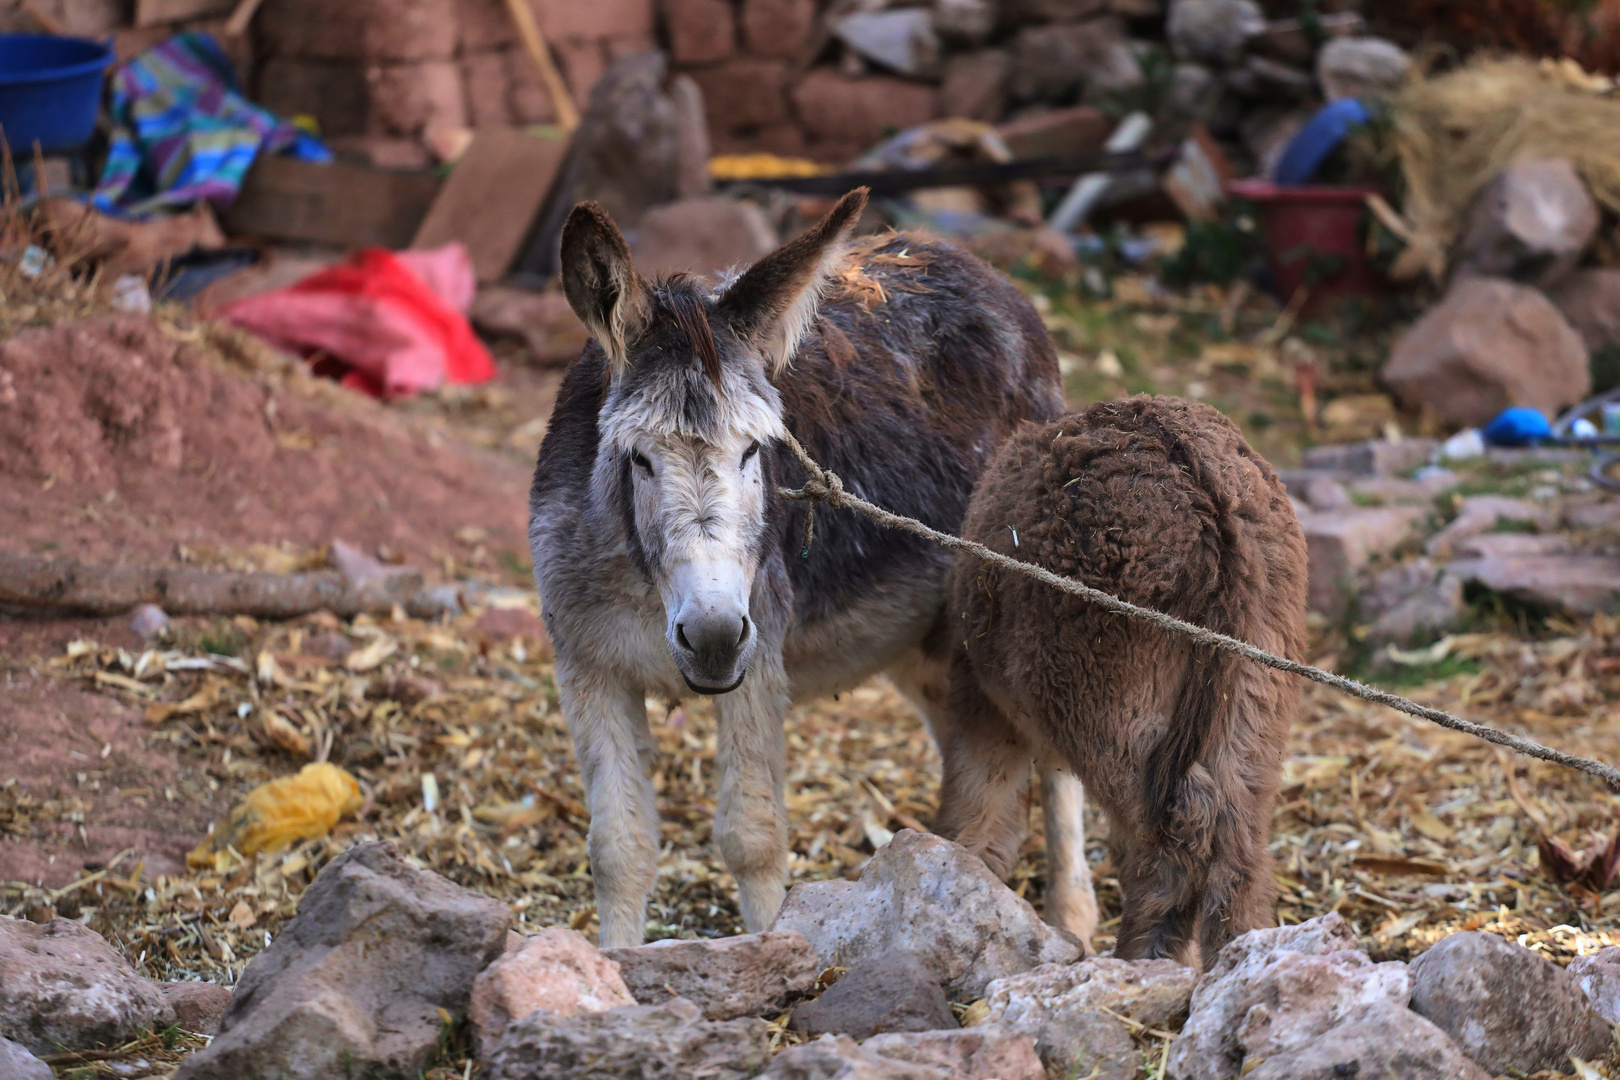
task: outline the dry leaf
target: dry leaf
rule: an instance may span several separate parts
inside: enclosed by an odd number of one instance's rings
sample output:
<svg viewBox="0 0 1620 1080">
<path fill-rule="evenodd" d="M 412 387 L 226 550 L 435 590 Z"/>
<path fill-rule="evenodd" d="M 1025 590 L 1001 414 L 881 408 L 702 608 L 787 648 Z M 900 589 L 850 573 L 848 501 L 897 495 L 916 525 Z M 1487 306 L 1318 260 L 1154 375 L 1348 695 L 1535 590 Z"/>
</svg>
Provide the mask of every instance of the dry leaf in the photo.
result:
<svg viewBox="0 0 1620 1080">
<path fill-rule="evenodd" d="M 276 710 L 270 707 L 260 707 L 261 731 L 269 744 L 293 754 L 306 757 L 310 756 L 311 746 L 309 738 Z"/>
<path fill-rule="evenodd" d="M 248 929 L 255 925 L 257 918 L 249 904 L 244 900 L 238 900 L 230 912 L 228 918 L 232 924 L 242 929 Z"/>
<path fill-rule="evenodd" d="M 398 642 L 388 636 L 379 636 L 366 646 L 351 653 L 344 662 L 349 670 L 360 673 L 372 670 L 378 667 L 398 650 Z"/>
<path fill-rule="evenodd" d="M 1420 805 L 1415 805 L 1409 810 L 1408 819 L 1414 828 L 1422 835 L 1438 843 L 1449 843 L 1455 836 L 1455 830 L 1434 816 L 1427 808 Z"/>
</svg>

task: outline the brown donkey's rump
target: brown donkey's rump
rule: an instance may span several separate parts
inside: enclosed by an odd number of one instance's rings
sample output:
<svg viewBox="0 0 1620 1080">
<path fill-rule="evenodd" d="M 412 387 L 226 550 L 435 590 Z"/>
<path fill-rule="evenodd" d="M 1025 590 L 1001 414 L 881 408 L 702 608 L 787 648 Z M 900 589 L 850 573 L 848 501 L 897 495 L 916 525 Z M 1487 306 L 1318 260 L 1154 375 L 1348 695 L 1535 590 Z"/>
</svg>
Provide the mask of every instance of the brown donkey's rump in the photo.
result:
<svg viewBox="0 0 1620 1080">
<path fill-rule="evenodd" d="M 1116 954 L 1124 958 L 1170 956 L 1197 966 L 1236 934 L 1271 921 L 1274 902 L 1268 842 L 1270 814 L 1298 689 L 1290 677 L 1187 642 L 1149 624 L 1104 612 L 1090 603 L 964 557 L 953 566 L 948 584 L 954 636 L 946 730 L 940 733 L 945 762 L 939 828 L 980 853 L 998 873 L 1010 870 L 1024 828 L 1019 797 L 1033 761 L 1074 770 L 1110 818 L 1112 856 L 1126 901 Z M 1025 426 L 1002 447 L 974 491 L 963 534 L 999 551 L 1282 655 L 1299 658 L 1305 643 L 1306 550 L 1283 485 L 1230 421 L 1207 405 L 1167 398 L 1139 397 L 1095 406 L 1051 424 Z"/>
</svg>

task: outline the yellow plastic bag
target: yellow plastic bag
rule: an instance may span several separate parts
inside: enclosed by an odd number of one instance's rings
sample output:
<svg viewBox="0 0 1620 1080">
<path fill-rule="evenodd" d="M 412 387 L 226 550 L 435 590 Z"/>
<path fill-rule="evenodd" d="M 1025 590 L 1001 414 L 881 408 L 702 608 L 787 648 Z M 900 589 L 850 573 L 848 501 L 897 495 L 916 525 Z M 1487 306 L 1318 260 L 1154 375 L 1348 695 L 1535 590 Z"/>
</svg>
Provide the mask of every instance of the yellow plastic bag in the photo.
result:
<svg viewBox="0 0 1620 1080">
<path fill-rule="evenodd" d="M 188 867 L 226 869 L 230 859 L 229 848 L 246 857 L 261 852 L 272 853 L 298 840 L 326 836 L 341 818 L 359 810 L 364 801 L 357 779 L 341 768 L 325 762 L 306 765 L 299 773 L 269 781 L 252 790 L 209 837 L 187 855 Z"/>
</svg>

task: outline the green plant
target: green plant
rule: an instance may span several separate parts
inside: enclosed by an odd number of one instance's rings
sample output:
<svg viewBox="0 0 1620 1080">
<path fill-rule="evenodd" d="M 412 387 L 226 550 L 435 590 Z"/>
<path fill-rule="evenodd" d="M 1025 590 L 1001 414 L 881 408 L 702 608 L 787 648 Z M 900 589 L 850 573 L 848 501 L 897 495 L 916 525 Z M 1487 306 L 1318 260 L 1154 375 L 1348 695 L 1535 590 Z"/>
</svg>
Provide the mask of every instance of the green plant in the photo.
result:
<svg viewBox="0 0 1620 1080">
<path fill-rule="evenodd" d="M 1245 200 L 1233 200 L 1222 217 L 1212 222 L 1193 222 L 1188 225 L 1184 244 L 1176 254 L 1160 264 L 1160 275 L 1166 284 L 1178 288 L 1205 283 L 1225 285 L 1246 274 L 1262 257 L 1262 246 L 1253 205 Z"/>
</svg>

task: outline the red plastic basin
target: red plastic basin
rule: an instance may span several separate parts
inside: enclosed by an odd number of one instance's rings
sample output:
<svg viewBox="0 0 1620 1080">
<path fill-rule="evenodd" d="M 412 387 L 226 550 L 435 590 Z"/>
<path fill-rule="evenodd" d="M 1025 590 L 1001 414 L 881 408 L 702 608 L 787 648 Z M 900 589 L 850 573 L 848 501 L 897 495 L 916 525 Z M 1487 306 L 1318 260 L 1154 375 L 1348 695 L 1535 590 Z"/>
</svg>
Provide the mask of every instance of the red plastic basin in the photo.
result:
<svg viewBox="0 0 1620 1080">
<path fill-rule="evenodd" d="M 1244 180 L 1228 184 L 1229 194 L 1256 204 L 1268 263 L 1275 277 L 1280 299 L 1288 303 L 1302 286 L 1309 290 L 1302 312 L 1321 313 L 1349 297 L 1375 298 L 1383 293 L 1387 284 L 1368 261 L 1361 228 L 1367 196 L 1381 193 L 1372 187 L 1282 186 L 1265 180 Z"/>
</svg>

